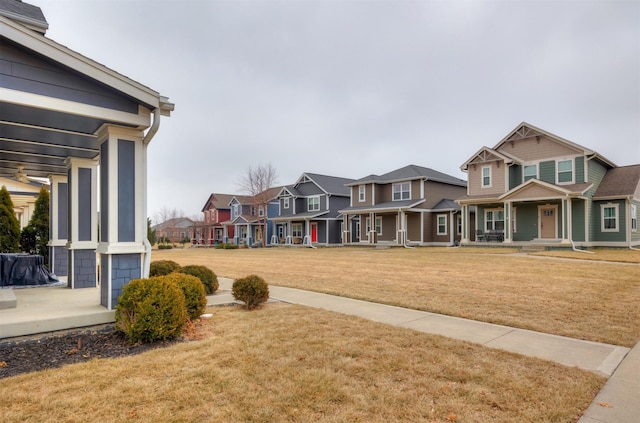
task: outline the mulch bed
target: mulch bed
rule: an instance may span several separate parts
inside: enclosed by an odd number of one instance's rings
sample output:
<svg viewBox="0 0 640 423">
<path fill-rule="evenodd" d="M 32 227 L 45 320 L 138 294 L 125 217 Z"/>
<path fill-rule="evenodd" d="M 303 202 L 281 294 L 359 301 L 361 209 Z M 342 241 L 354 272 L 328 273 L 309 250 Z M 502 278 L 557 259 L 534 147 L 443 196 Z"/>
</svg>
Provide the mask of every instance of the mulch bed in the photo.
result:
<svg viewBox="0 0 640 423">
<path fill-rule="evenodd" d="M 111 327 L 102 327 L 98 329 L 72 333 L 67 333 L 37 338 L 4 341 L 0 341 L 0 379 L 34 371 L 56 368 L 69 364 L 82 362 L 97 358 L 120 357 L 135 355 L 153 349 L 168 346 L 181 341 L 179 340 L 132 345 L 128 343 L 125 336 Z"/>
</svg>

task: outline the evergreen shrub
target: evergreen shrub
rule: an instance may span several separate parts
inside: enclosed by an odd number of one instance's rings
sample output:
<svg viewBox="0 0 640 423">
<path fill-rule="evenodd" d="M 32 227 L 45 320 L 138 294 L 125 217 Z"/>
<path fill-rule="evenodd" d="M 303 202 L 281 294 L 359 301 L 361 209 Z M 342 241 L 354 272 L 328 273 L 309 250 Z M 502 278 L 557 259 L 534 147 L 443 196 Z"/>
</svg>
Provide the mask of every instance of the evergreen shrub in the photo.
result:
<svg viewBox="0 0 640 423">
<path fill-rule="evenodd" d="M 150 263 L 150 270 L 149 277 L 167 275 L 176 271 L 180 269 L 180 265 L 172 260 L 158 260 Z"/>
<path fill-rule="evenodd" d="M 269 296 L 269 292 L 268 285 L 264 279 L 256 275 L 250 275 L 243 278 L 236 279 L 233 284 L 232 289 L 232 293 L 235 299 L 244 302 L 248 310 L 252 310 L 268 300 Z"/>
<path fill-rule="evenodd" d="M 117 329 L 127 335 L 130 343 L 143 343 L 174 339 L 180 336 L 187 321 L 187 309 L 185 303 L 185 296 L 182 290 L 175 281 L 164 276 L 132 280 L 125 286 L 116 306 L 115 315 Z"/>
<path fill-rule="evenodd" d="M 210 295 L 217 291 L 219 287 L 219 283 L 217 277 L 215 273 L 205 266 L 199 265 L 188 265 L 176 270 L 178 272 L 194 276 L 200 279 L 205 289 L 206 295 Z"/>
<path fill-rule="evenodd" d="M 206 307 L 207 302 L 205 288 L 202 282 L 198 277 L 182 273 L 176 272 L 163 277 L 170 279 L 179 286 L 184 294 L 186 307 L 188 316 L 192 321 L 198 319 L 203 313 Z"/>
</svg>

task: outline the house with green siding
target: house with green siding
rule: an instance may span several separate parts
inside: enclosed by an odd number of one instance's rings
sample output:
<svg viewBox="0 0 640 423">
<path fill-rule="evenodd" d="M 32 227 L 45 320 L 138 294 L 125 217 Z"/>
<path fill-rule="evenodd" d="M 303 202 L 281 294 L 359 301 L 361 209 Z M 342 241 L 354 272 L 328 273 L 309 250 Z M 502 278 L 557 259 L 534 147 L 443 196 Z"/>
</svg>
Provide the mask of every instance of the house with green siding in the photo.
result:
<svg viewBox="0 0 640 423">
<path fill-rule="evenodd" d="M 564 246 L 589 247 L 627 247 L 640 245 L 640 235 L 637 222 L 640 205 L 640 164 L 620 167 L 594 151 L 529 124 L 523 122 L 492 148 L 483 147 L 470 157 L 460 168 L 468 174 L 467 194 L 455 201 L 461 206 L 462 245 L 495 242 L 514 246 L 537 245 L 544 247 Z"/>
</svg>

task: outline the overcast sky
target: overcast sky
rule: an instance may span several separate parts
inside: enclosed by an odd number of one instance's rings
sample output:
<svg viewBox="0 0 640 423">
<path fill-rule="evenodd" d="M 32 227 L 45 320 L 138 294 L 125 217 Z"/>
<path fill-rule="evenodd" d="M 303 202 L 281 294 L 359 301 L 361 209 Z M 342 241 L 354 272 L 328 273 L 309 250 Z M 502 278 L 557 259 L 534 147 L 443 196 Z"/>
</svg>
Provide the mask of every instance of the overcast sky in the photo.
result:
<svg viewBox="0 0 640 423">
<path fill-rule="evenodd" d="M 171 117 L 162 119 L 159 132 L 148 148 L 148 210 L 151 217 L 164 206 L 197 216 L 211 192 L 239 193 L 238 181 L 250 166 L 271 163 L 278 171 L 280 185 L 293 183 L 304 171 L 357 179 L 372 174 L 381 174 L 413 163 L 467 179 L 459 166 L 483 146 L 494 146 L 523 121 L 594 150 L 619 165 L 640 164 L 640 1 L 370 1 L 54 0 L 25 0 L 42 8 L 50 27 L 47 36 L 169 97 L 176 107 Z"/>
</svg>

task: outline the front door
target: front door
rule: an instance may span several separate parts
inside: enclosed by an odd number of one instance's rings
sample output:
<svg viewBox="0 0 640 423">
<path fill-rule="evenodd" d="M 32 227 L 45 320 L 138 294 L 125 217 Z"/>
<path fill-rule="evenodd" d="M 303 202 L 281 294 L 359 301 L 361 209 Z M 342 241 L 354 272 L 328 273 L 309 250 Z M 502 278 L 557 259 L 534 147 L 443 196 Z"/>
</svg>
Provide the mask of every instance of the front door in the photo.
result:
<svg viewBox="0 0 640 423">
<path fill-rule="evenodd" d="M 317 241 L 317 223 L 312 222 L 311 225 L 311 241 L 312 243 L 316 243 Z"/>
<path fill-rule="evenodd" d="M 557 207 L 544 206 L 539 208 L 540 218 L 540 238 L 545 239 L 553 239 L 557 238 L 557 231 L 556 227 L 557 219 Z"/>
</svg>

